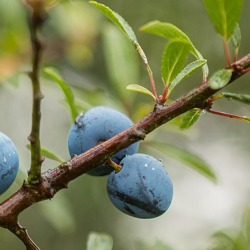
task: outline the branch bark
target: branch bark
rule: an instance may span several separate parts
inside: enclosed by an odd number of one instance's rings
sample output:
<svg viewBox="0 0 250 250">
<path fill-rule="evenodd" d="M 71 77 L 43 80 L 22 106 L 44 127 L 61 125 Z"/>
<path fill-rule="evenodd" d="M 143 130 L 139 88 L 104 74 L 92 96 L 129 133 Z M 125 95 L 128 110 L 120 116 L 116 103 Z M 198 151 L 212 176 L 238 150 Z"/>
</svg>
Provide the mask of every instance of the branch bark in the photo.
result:
<svg viewBox="0 0 250 250">
<path fill-rule="evenodd" d="M 209 87 L 209 83 L 202 84 L 168 105 L 156 105 L 153 111 L 140 121 L 125 131 L 119 134 L 107 141 L 101 143 L 84 153 L 79 155 L 51 170 L 44 172 L 41 176 L 41 181 L 31 186 L 24 182 L 23 186 L 14 194 L 0 205 L 0 226 L 9 230 L 17 235 L 13 229 L 16 228 L 18 216 L 22 211 L 34 204 L 47 199 L 51 199 L 60 189 L 67 188 L 68 183 L 73 180 L 92 169 L 104 163 L 115 153 L 133 143 L 137 141 L 145 139 L 146 135 L 169 121 L 193 108 L 205 109 L 212 104 L 208 101 L 218 90 L 214 90 Z M 230 67 L 233 72 L 229 84 L 233 82 L 250 70 L 250 53 L 234 63 Z M 31 241 L 27 240 L 27 236 L 22 240 L 28 249 L 38 250 L 35 245 L 32 247 Z"/>
</svg>

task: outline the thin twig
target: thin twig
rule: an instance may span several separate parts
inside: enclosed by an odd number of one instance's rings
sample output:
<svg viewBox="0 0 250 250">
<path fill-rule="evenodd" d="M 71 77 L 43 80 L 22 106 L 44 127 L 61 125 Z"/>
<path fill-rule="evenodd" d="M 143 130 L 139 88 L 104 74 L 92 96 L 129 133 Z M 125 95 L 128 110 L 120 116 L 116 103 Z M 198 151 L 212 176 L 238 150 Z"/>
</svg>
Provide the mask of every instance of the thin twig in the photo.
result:
<svg viewBox="0 0 250 250">
<path fill-rule="evenodd" d="M 32 70 L 30 76 L 32 82 L 33 96 L 32 117 L 32 121 L 31 132 L 28 138 L 30 142 L 31 148 L 31 164 L 28 176 L 28 181 L 30 184 L 34 184 L 40 181 L 41 170 L 41 166 L 43 161 L 43 158 L 41 154 L 40 135 L 41 106 L 41 101 L 43 97 L 41 90 L 39 76 L 39 71 L 41 62 L 43 46 L 41 41 L 39 38 L 39 32 L 42 26 L 46 19 L 45 17 L 46 15 L 44 9 L 38 4 L 31 7 L 32 14 L 29 20 L 30 34 L 32 49 Z"/>
<path fill-rule="evenodd" d="M 15 224 L 8 229 L 14 234 L 25 244 L 26 248 L 26 250 L 40 250 L 40 249 L 30 237 L 28 234 L 26 229 L 21 226 L 17 223 Z"/>
<path fill-rule="evenodd" d="M 136 49 L 138 52 L 144 63 L 147 70 L 147 71 L 149 78 L 151 86 L 152 92 L 155 98 L 156 102 L 158 102 L 158 96 L 156 88 L 156 86 L 152 70 L 151 69 L 146 56 L 142 48 L 141 48 L 139 44 L 136 44 Z"/>
<path fill-rule="evenodd" d="M 229 113 L 215 110 L 211 109 L 207 109 L 207 113 L 208 112 L 212 114 L 224 117 L 233 119 L 241 121 L 245 121 L 250 122 L 250 117 L 246 116 L 242 116 Z"/>
</svg>

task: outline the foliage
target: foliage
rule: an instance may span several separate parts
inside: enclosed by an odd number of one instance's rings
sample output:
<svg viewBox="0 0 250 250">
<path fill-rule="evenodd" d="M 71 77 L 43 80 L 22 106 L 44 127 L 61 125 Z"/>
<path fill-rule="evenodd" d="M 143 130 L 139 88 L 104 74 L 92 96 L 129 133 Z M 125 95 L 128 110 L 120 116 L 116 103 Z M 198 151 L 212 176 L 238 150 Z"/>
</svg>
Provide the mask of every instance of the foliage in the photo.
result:
<svg viewBox="0 0 250 250">
<path fill-rule="evenodd" d="M 94 1 L 89 3 L 96 8 L 90 8 L 89 4 L 66 1 L 46 1 L 44 9 L 53 16 L 51 23 L 45 26 L 45 32 L 41 35 L 48 37 L 46 44 L 53 44 L 55 37 L 60 37 L 64 42 L 55 42 L 59 49 L 56 56 L 58 60 L 53 61 L 53 56 L 46 54 L 44 59 L 45 63 L 38 62 L 38 79 L 42 79 L 44 86 L 58 85 L 57 94 L 61 91 L 69 111 L 69 121 L 73 122 L 79 113 L 94 105 L 105 104 L 116 106 L 137 121 L 143 121 L 144 114 L 153 112 L 159 107 L 166 107 L 174 103 L 178 85 L 184 92 L 188 87 L 179 83 L 190 82 L 199 72 L 203 75 L 198 87 L 208 85 L 215 93 L 236 79 L 249 71 L 249 65 L 242 65 L 238 69 L 235 65 L 241 42 L 241 32 L 239 21 L 243 4 L 243 0 L 222 1 L 218 0 L 214 1 L 204 0 L 204 6 L 215 29 L 222 37 L 228 67 L 209 75 L 208 63 L 189 36 L 178 27 L 168 22 L 162 22 L 157 20 L 149 22 L 141 27 L 142 32 L 149 33 L 164 38 L 165 42 L 161 60 L 160 74 L 163 84 L 156 83 L 150 64 L 136 33 L 124 18 L 110 7 Z M 15 83 L 21 89 L 20 79 L 24 74 L 16 73 L 24 64 L 28 64 L 32 55 L 26 41 L 28 36 L 23 8 L 16 7 L 17 18 L 14 23 L 18 25 L 18 32 L 14 35 L 9 27 L 1 40 L 1 48 L 0 71 L 1 83 Z M 141 151 L 152 149 L 182 163 L 196 171 L 214 183 L 219 183 L 216 171 L 200 156 L 187 147 L 180 147 L 173 141 L 165 141 L 163 135 L 150 138 L 141 146 Z M 250 104 L 250 96 L 244 93 L 220 92 L 208 99 L 198 107 L 192 107 L 186 112 L 178 117 L 170 124 L 174 127 L 162 126 L 163 134 L 177 134 L 185 140 L 183 136 L 183 129 L 188 129 L 193 126 L 206 111 L 228 117 L 249 122 L 250 117 L 233 115 L 212 110 L 213 104 L 222 97 L 242 103 Z M 68 197 L 62 196 L 55 207 L 48 214 L 49 205 L 41 206 L 42 216 L 50 222 L 55 230 L 63 232 L 67 227 L 74 231 L 74 221 Z M 246 250 L 250 243 L 247 229 L 243 229 L 233 235 L 224 230 L 214 234 L 215 244 L 209 250 L 229 249 L 236 250 Z M 77 18 L 71 23 L 71 18 L 76 13 L 70 8 L 80 6 L 90 15 L 90 20 L 99 20 L 94 9 L 97 9 L 113 23 L 98 24 L 94 21 L 89 21 L 85 28 L 89 32 L 85 35 Z M 106 72 L 97 72 L 101 77 L 90 78 L 86 76 L 94 56 L 100 56 L 93 53 L 95 44 L 99 42 L 98 35 L 102 38 L 103 54 L 103 61 L 106 67 Z M 113 248 L 113 241 L 111 236 L 105 233 L 91 232 L 87 240 L 87 250 L 109 250 Z M 31 137 L 29 137 L 31 144 L 26 147 L 31 150 L 31 158 L 39 155 L 62 164 L 68 156 L 62 153 L 63 157 L 40 145 L 31 149 L 33 142 Z M 142 59 L 148 74 L 151 89 L 143 84 L 138 57 Z M 166 250 L 173 249 L 158 241 L 154 246 L 150 247 L 142 242 L 141 249 L 158 249 Z M 67 27 L 73 27 L 76 22 L 79 26 L 75 29 L 56 28 L 55 22 L 59 23 L 68 18 Z M 29 74 L 34 86 L 36 83 L 35 69 L 36 67 L 35 58 Z M 60 48 L 68 57 L 69 61 L 61 63 L 65 58 L 61 61 Z M 26 4 L 34 7 L 37 0 L 27 0 Z M 109 82 L 105 83 L 101 79 L 107 73 Z M 140 96 L 136 93 L 126 92 L 126 89 L 145 94 Z M 40 24 L 46 21 L 45 15 L 41 15 Z M 39 25 L 36 33 L 39 42 L 40 34 Z M 2 15 L 0 19 L 5 22 L 8 16 Z M 94 76 L 97 70 L 102 71 L 101 67 L 92 71 Z M 83 15 L 78 7 L 78 18 Z M 57 70 L 47 64 L 56 64 Z M 34 184 L 29 177 L 28 184 L 32 186 Z M 232 50 L 234 56 L 231 61 L 230 50 Z M 64 217 L 69 217 L 65 220 L 66 226 L 62 222 Z M 81 78 L 80 83 L 76 82 L 77 77 Z M 21 42 L 21 37 L 25 37 L 25 42 Z M 42 95 L 33 95 L 33 101 L 38 96 Z M 228 47 L 228 40 L 233 45 Z M 12 4 L 6 3 L 8 9 Z M 147 96 L 153 97 L 149 102 Z M 39 121 L 35 121 L 35 125 L 39 125 Z M 8 22 L 8 27 L 14 25 Z M 38 115 L 41 110 L 35 110 Z M 63 169 L 63 163 L 58 169 Z M 87 26 L 93 27 L 92 31 Z M 16 51 L 21 51 L 20 56 Z M 247 222 L 245 227 L 249 229 Z M 81 68 L 79 61 L 83 64 Z M 49 49 L 53 51 L 53 46 Z M 115 29 L 115 25 L 119 30 Z"/>
<path fill-rule="evenodd" d="M 89 234 L 87 244 L 87 249 L 85 250 L 111 250 L 113 245 L 112 237 L 108 234 L 100 233 L 93 232 Z"/>
<path fill-rule="evenodd" d="M 232 35 L 235 28 L 239 20 L 242 8 L 243 2 L 243 0 L 229 0 L 231 1 L 223 0 L 213 0 L 215 1 L 208 0 L 204 0 L 204 3 L 207 10 L 209 16 L 217 32 L 221 34 L 225 39 L 229 39 Z"/>
<path fill-rule="evenodd" d="M 249 208 L 248 207 L 244 213 L 243 213 L 241 226 L 239 230 L 233 230 L 227 229 L 216 232 L 212 235 L 212 242 L 211 247 L 208 248 L 208 250 L 219 250 L 223 249 L 236 250 L 246 250 L 249 248 L 250 238 L 249 228 L 250 226 Z"/>
<path fill-rule="evenodd" d="M 239 230 L 226 229 L 215 232 L 211 237 L 211 241 L 210 246 L 205 249 L 210 250 L 248 250 L 250 241 L 250 230 L 249 232 L 250 224 L 250 211 L 248 207 L 243 214 L 242 218 L 242 222 Z M 173 250 L 174 248 L 158 240 L 155 244 L 151 245 L 146 244 L 142 242 L 138 244 L 138 249 L 143 250 Z M 91 235 L 97 242 L 101 241 L 105 241 L 103 245 L 104 249 L 111 249 L 113 248 L 105 248 L 107 243 L 109 247 L 112 241 L 108 235 L 92 232 L 89 237 L 88 244 L 92 242 Z M 100 245 L 99 248 L 91 248 L 91 250 L 97 250 L 102 249 Z"/>
</svg>

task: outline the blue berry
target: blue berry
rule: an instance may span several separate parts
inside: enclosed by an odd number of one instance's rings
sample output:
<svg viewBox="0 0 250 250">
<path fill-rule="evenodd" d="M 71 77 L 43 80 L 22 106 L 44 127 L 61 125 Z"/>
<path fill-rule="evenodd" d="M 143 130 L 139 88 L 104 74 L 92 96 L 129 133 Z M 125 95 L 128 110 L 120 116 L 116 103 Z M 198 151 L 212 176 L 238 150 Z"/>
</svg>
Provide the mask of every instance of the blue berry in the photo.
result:
<svg viewBox="0 0 250 250">
<path fill-rule="evenodd" d="M 15 146 L 8 136 L 7 136 L 1 132 L 0 133 L 0 195 L 4 193 L 11 185 L 14 181 L 16 177 L 19 167 L 19 161 L 18 154 L 17 150 Z"/>
<path fill-rule="evenodd" d="M 133 123 L 127 116 L 120 112 L 110 108 L 101 106 L 92 108 L 78 117 L 75 122 L 72 126 L 69 132 L 68 139 L 68 146 L 69 152 L 71 156 L 78 155 L 84 152 L 95 146 L 99 143 L 107 140 L 113 137 L 119 133 L 127 129 L 133 125 Z M 119 164 L 122 159 L 127 155 L 135 154 L 138 151 L 139 143 L 135 143 L 113 155 L 112 158 L 113 161 Z M 109 166 L 104 164 L 88 172 L 88 174 L 101 176 L 102 175 L 106 175 L 112 172 L 113 168 Z"/>
<path fill-rule="evenodd" d="M 171 180 L 162 163 L 158 160 L 148 155 L 136 153 L 136 154 L 125 157 L 120 163 L 122 167 L 119 172 L 112 172 L 109 176 L 107 184 L 107 191 L 110 199 L 116 208 L 125 213 L 131 216 L 139 218 L 153 218 L 161 215 L 168 209 L 171 203 L 173 195 L 173 186 Z"/>
</svg>

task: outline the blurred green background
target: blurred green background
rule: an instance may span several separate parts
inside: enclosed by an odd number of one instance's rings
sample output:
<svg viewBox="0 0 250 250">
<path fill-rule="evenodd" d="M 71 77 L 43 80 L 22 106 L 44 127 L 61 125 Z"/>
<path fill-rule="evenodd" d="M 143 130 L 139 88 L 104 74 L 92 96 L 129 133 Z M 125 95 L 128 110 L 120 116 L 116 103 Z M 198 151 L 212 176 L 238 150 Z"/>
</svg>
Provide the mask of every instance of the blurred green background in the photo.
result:
<svg viewBox="0 0 250 250">
<path fill-rule="evenodd" d="M 141 220 L 122 214 L 111 205 L 106 193 L 106 177 L 95 178 L 85 175 L 70 183 L 69 189 L 61 191 L 51 200 L 34 205 L 21 214 L 20 219 L 23 226 L 27 227 L 31 236 L 42 249 L 65 250 L 85 249 L 88 234 L 92 231 L 109 233 L 113 237 L 115 250 L 171 249 L 182 250 L 207 249 L 224 249 L 245 250 L 246 232 L 250 231 L 246 221 L 250 221 L 248 212 L 250 205 L 249 124 L 204 114 L 196 126 L 184 132 L 178 129 L 179 119 L 171 122 L 149 135 L 147 140 L 141 143 L 140 151 L 162 159 L 174 183 L 174 198 L 171 207 L 164 215 L 152 220 Z M 57 68 L 67 83 L 72 86 L 80 109 L 84 110 L 96 105 L 107 105 L 116 108 L 130 116 L 136 122 L 153 109 L 154 103 L 149 97 L 127 91 L 124 86 L 135 82 L 149 88 L 149 81 L 144 67 L 133 48 L 125 38 L 113 25 L 86 1 L 63 1 L 57 6 L 49 10 L 49 17 L 43 29 L 41 36 L 45 45 L 43 65 Z M 26 147 L 31 123 L 31 83 L 25 72 L 30 71 L 31 51 L 25 9 L 20 0 L 0 1 L 0 103 L 1 111 L 0 130 L 9 136 L 15 143 L 20 155 L 20 172 L 16 181 L 8 191 L 0 197 L 0 203 L 21 186 L 30 165 L 30 155 Z M 221 38 L 216 34 L 206 14 L 202 1 L 193 0 L 185 1 L 158 0 L 153 2 L 149 0 L 107 0 L 101 2 L 107 5 L 123 16 L 135 31 L 139 41 L 147 56 L 160 91 L 162 87 L 160 73 L 161 54 L 167 41 L 139 31 L 140 26 L 152 20 L 159 20 L 173 23 L 186 33 L 207 60 L 211 73 L 226 66 Z M 41 72 L 42 91 L 45 96 L 42 102 L 41 142 L 43 147 L 50 149 L 65 160 L 69 159 L 67 148 L 67 134 L 71 125 L 70 114 L 62 93 L 59 87 Z M 218 184 L 213 182 L 169 156 L 164 147 L 160 150 L 154 147 L 150 142 L 160 140 L 187 149 L 206 160 L 217 174 Z M 240 24 L 242 35 L 242 44 L 238 56 L 243 56 L 249 53 L 249 24 L 250 2 L 245 0 Z M 249 106 L 225 100 L 215 104 L 216 109 L 243 115 L 250 115 Z M 0 249 L 24 249 L 22 243 L 14 236 L 4 229 L 0 229 Z M 201 73 L 196 73 L 175 91 L 172 97 L 174 99 L 201 83 Z M 230 86 L 226 90 L 250 94 L 250 76 L 246 75 Z M 43 165 L 44 170 L 58 166 L 56 162 L 47 159 Z M 219 239 L 217 243 L 211 237 L 215 232 L 223 229 L 226 234 L 216 235 Z M 229 234 L 236 248 L 230 248 L 223 244 L 230 244 L 225 239 Z"/>
</svg>

